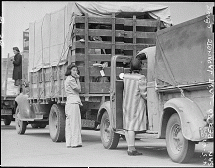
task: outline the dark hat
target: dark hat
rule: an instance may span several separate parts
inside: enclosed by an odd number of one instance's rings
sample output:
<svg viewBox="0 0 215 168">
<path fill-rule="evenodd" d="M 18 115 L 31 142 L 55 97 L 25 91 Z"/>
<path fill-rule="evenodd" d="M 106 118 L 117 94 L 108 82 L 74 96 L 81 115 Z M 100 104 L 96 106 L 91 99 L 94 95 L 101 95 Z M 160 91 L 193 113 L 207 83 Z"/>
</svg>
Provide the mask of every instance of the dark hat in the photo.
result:
<svg viewBox="0 0 215 168">
<path fill-rule="evenodd" d="M 20 52 L 18 47 L 13 47 L 13 50 L 17 50 L 15 51 Z"/>
</svg>

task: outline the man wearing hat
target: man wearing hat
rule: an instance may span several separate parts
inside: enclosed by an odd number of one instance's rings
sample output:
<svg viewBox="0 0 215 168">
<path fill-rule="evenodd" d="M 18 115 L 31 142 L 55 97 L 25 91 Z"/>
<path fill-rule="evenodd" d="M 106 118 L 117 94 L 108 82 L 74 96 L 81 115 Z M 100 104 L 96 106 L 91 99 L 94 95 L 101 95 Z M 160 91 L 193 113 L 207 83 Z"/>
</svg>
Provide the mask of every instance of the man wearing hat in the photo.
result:
<svg viewBox="0 0 215 168">
<path fill-rule="evenodd" d="M 13 51 L 15 55 L 13 61 L 12 59 L 14 67 L 13 71 L 13 75 L 12 77 L 15 81 L 14 85 L 17 86 L 21 87 L 19 86 L 21 86 L 22 72 L 22 57 L 21 55 L 18 47 L 13 47 Z"/>
</svg>

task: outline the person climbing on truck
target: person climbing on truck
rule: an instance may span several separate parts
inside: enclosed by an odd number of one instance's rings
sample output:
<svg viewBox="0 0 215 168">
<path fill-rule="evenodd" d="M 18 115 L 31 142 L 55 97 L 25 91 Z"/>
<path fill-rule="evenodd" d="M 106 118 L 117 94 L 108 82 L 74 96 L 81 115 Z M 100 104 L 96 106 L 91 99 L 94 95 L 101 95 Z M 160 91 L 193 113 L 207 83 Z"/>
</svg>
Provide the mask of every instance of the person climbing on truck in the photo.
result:
<svg viewBox="0 0 215 168">
<path fill-rule="evenodd" d="M 127 150 L 128 155 L 133 156 L 138 155 L 142 155 L 142 153 L 138 152 L 135 148 L 135 132 L 144 131 L 146 130 L 146 101 L 147 97 L 146 86 L 146 77 L 143 75 L 139 74 L 141 69 L 141 60 L 135 58 L 131 60 L 130 67 L 130 74 L 124 74 L 124 79 L 123 77 L 124 85 L 123 106 L 123 128 L 125 131 L 125 135 L 128 147 L 128 152 Z"/>
</svg>

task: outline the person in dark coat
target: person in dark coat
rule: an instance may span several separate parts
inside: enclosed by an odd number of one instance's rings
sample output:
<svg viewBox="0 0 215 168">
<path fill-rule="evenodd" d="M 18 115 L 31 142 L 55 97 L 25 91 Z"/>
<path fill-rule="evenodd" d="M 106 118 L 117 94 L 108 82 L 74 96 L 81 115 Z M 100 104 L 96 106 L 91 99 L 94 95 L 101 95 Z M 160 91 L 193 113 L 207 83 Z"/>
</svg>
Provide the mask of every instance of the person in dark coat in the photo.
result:
<svg viewBox="0 0 215 168">
<path fill-rule="evenodd" d="M 13 71 L 13 75 L 12 77 L 15 81 L 14 85 L 16 86 L 20 86 L 21 85 L 22 73 L 22 57 L 21 55 L 18 47 L 13 47 L 13 51 L 15 55 L 13 61 L 12 59 L 14 67 Z"/>
</svg>

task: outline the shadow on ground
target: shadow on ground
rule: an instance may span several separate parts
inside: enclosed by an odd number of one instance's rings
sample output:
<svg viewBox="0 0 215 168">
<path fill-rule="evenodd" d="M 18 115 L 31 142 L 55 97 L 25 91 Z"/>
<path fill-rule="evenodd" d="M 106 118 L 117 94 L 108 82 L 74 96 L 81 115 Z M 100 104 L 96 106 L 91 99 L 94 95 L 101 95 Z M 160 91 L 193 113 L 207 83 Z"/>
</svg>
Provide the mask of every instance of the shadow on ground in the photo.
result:
<svg viewBox="0 0 215 168">
<path fill-rule="evenodd" d="M 17 128 L 15 126 L 7 125 L 1 125 L 1 129 L 4 130 L 15 130 Z"/>
<path fill-rule="evenodd" d="M 167 151 L 166 147 L 156 146 L 142 146 L 138 144 L 137 146 L 136 144 L 136 149 L 144 154 L 143 155 L 143 156 L 150 157 L 155 157 L 159 159 L 170 159 L 170 158 Z M 203 164 L 204 161 L 208 161 L 209 157 L 203 157 L 202 152 L 196 151 L 191 159 L 188 163 L 186 163 L 189 167 L 189 163 L 192 167 L 193 164 Z M 113 150 L 120 150 L 125 151 L 127 150 L 127 146 L 124 144 L 120 144 L 120 141 L 119 144 L 117 148 Z M 182 163 L 181 163 L 182 165 L 184 164 Z M 207 153 L 206 151 L 205 153 Z"/>
</svg>

